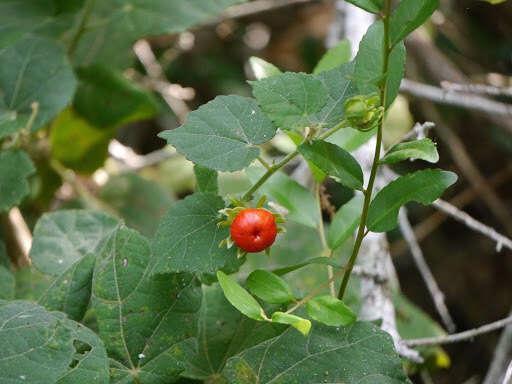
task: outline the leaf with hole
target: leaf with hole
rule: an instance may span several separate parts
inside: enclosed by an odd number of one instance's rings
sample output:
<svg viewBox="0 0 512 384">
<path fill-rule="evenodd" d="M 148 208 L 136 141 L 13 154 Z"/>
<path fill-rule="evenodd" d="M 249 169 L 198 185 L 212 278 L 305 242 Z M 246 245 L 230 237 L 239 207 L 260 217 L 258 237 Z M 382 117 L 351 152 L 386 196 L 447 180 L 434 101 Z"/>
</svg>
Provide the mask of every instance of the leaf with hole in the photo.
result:
<svg viewBox="0 0 512 384">
<path fill-rule="evenodd" d="M 263 300 L 263 301 L 274 304 L 286 304 L 295 301 L 295 299 L 287 283 L 280 277 L 270 272 L 263 270 L 254 270 L 248 277 L 246 283 L 247 287 L 251 293 Z"/>
<path fill-rule="evenodd" d="M 230 96 L 219 96 L 212 101 L 203 105 L 197 110 L 188 114 L 185 124 L 179 128 L 162 132 L 159 136 L 166 140 L 188 159 L 202 166 L 221 171 L 236 171 L 246 167 L 259 156 L 260 152 L 256 145 L 265 143 L 274 137 L 276 131 L 267 117 L 261 111 L 254 99 L 232 95 Z"/>
<path fill-rule="evenodd" d="M 408 202 L 413 201 L 428 205 L 441 196 L 445 189 L 446 189 L 456 182 L 457 177 L 454 173 L 437 169 L 427 169 L 402 176 L 389 184 L 380 191 L 377 194 L 370 204 L 367 223 L 368 229 L 374 232 L 385 232 L 391 230 L 397 226 L 397 218 L 400 207 Z"/>
</svg>

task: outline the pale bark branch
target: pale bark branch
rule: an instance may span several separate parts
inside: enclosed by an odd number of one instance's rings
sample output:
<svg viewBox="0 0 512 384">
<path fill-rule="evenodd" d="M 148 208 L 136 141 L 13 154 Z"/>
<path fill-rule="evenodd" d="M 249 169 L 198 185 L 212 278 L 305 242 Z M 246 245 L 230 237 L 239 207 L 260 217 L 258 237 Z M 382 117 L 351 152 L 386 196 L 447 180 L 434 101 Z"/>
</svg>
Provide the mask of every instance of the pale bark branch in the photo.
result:
<svg viewBox="0 0 512 384">
<path fill-rule="evenodd" d="M 512 97 L 512 87 L 500 87 L 484 84 L 460 83 L 455 83 L 447 81 L 443 81 L 441 84 L 442 88 L 450 91 L 470 93 L 481 94 L 492 96 L 503 96 Z"/>
<path fill-rule="evenodd" d="M 502 332 L 497 346 L 494 352 L 493 360 L 492 361 L 490 367 L 482 384 L 492 384 L 499 383 L 503 377 L 504 377 L 508 361 L 512 358 L 512 324 L 509 324 Z M 512 316 L 512 310 L 509 315 Z"/>
</svg>

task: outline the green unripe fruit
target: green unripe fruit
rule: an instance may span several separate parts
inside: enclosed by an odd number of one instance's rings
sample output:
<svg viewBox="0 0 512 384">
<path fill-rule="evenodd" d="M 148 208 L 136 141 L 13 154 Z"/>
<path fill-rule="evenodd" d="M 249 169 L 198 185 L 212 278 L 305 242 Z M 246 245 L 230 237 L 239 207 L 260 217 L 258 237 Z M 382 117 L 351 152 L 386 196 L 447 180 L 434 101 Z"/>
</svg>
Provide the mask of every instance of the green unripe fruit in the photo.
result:
<svg viewBox="0 0 512 384">
<path fill-rule="evenodd" d="M 363 131 L 368 131 L 376 127 L 382 116 L 383 109 L 380 105 L 380 99 L 378 95 L 373 94 L 371 95 L 362 95 L 353 97 L 346 101 L 344 106 L 346 114 L 346 118 L 353 128 Z"/>
</svg>

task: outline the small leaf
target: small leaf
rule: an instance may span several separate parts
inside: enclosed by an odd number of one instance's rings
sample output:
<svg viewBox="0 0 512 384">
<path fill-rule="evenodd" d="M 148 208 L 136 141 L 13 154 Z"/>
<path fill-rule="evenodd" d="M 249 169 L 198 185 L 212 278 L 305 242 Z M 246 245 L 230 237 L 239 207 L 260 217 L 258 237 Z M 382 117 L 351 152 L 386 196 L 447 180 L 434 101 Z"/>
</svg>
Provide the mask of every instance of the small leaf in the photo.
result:
<svg viewBox="0 0 512 384">
<path fill-rule="evenodd" d="M 276 75 L 282 74 L 282 71 L 274 65 L 260 58 L 254 56 L 249 59 L 249 63 L 252 70 L 256 79 L 259 80 Z"/>
<path fill-rule="evenodd" d="M 217 277 L 220 285 L 228 301 L 243 314 L 252 319 L 261 321 L 265 320 L 263 308 L 259 304 L 248 292 L 235 281 L 221 271 L 217 271 Z"/>
<path fill-rule="evenodd" d="M 325 295 L 323 296 L 318 296 L 313 298 L 306 303 L 306 311 L 310 317 L 327 325 L 332 326 L 348 326 L 355 322 L 357 315 L 340 300 L 330 295 Z"/>
<path fill-rule="evenodd" d="M 255 270 L 248 276 L 246 283 L 248 289 L 256 296 L 266 302 L 274 304 L 286 304 L 295 300 L 295 299 L 287 283 L 283 279 L 272 273 L 264 270 Z"/>
<path fill-rule="evenodd" d="M 257 81 L 249 82 L 253 89 L 253 93 L 262 109 L 277 127 L 284 129 L 301 128 L 314 124 L 314 114 L 318 112 L 326 105 L 328 97 L 328 90 L 320 80 L 311 75 L 300 73 L 294 73 L 288 72 L 283 74 L 274 76 Z"/>
<path fill-rule="evenodd" d="M 32 111 L 31 106 L 34 101 L 39 103 L 38 112 L 31 128 L 35 132 L 57 115 L 72 99 L 77 83 L 64 46 L 49 39 L 38 37 L 28 37 L 3 50 L 0 50 L 0 93 L 3 97 L 7 110 L 15 114 L 16 120 L 12 120 L 9 124 L 15 124 L 21 128 L 24 124 L 16 124 L 17 119 L 26 122 Z"/>
<path fill-rule="evenodd" d="M 30 191 L 27 178 L 35 172 L 35 168 L 29 156 L 23 150 L 12 150 L 5 152 L 0 152 L 0 213 L 8 210 L 14 206 L 18 205 L 27 196 Z"/>
<path fill-rule="evenodd" d="M 439 0 L 402 0 L 398 5 L 391 17 L 390 22 L 390 41 L 392 45 L 396 44 L 406 37 L 413 31 L 424 23 L 431 15 L 439 5 Z"/>
<path fill-rule="evenodd" d="M 259 156 L 260 150 L 253 145 L 265 143 L 274 137 L 276 130 L 266 116 L 261 111 L 254 99 L 232 95 L 230 96 L 219 96 L 212 101 L 203 105 L 197 110 L 188 114 L 185 124 L 179 128 L 162 132 L 158 135 L 165 139 L 188 159 L 202 166 L 222 171 L 236 171 L 246 167 Z"/>
<path fill-rule="evenodd" d="M 350 61 L 352 53 L 350 43 L 347 39 L 341 39 L 335 46 L 328 50 L 320 60 L 314 69 L 312 74 L 317 74 L 324 71 L 330 70 L 346 62 Z"/>
<path fill-rule="evenodd" d="M 229 227 L 216 225 L 220 221 L 218 211 L 225 208 L 224 201 L 218 196 L 208 193 L 195 193 L 176 203 L 161 221 L 152 242 L 153 255 L 152 260 L 152 274 L 158 274 L 172 272 L 214 272 L 232 262 L 236 261 L 236 246 L 229 249 L 225 247 L 219 248 L 220 242 L 229 236 Z"/>
<path fill-rule="evenodd" d="M 276 312 L 272 314 L 272 321 L 283 324 L 288 324 L 296 329 L 306 337 L 308 336 L 310 330 L 312 325 L 310 321 L 295 315 L 282 312 Z"/>
<path fill-rule="evenodd" d="M 300 223 L 309 227 L 316 228 L 320 220 L 316 201 L 311 192 L 282 172 L 277 172 L 270 177 L 260 189 L 260 192 L 266 195 L 288 210 L 288 214 L 286 215 L 286 219 Z M 265 172 L 264 168 L 252 167 L 247 169 L 247 174 L 252 183 L 255 183 Z"/>
<path fill-rule="evenodd" d="M 380 161 L 381 164 L 391 164 L 408 159 L 421 159 L 433 163 L 435 163 L 440 159 L 435 144 L 430 139 L 426 138 L 425 139 L 402 143 L 397 144 L 390 149 Z"/>
<path fill-rule="evenodd" d="M 361 83 L 360 87 L 366 86 L 368 93 L 376 90 L 375 85 L 384 78 L 382 72 L 384 57 L 384 52 L 383 35 L 384 27 L 382 21 L 378 21 L 371 25 L 361 41 L 355 61 L 354 79 Z M 398 94 L 399 87 L 404 74 L 405 66 L 405 47 L 403 42 L 399 42 L 392 50 L 389 57 L 389 61 L 387 77 L 386 108 L 390 106 Z"/>
<path fill-rule="evenodd" d="M 402 176 L 389 184 L 380 191 L 378 193 L 370 204 L 367 223 L 368 229 L 374 232 L 385 232 L 391 230 L 397 226 L 397 217 L 400 207 L 410 201 L 416 201 L 425 205 L 428 205 L 441 196 L 445 189 L 446 189 L 456 182 L 457 177 L 454 173 L 437 169 L 427 169 Z"/>
<path fill-rule="evenodd" d="M 218 193 L 218 176 L 217 171 L 211 169 L 206 167 L 203 167 L 199 165 L 194 165 L 194 172 L 196 179 L 196 185 L 195 192 L 210 192 L 216 194 Z"/>
<path fill-rule="evenodd" d="M 355 196 L 338 210 L 328 229 L 327 236 L 327 242 L 330 249 L 338 249 L 349 237 L 353 235 L 360 222 L 364 200 L 364 196 L 359 194 Z"/>
<path fill-rule="evenodd" d="M 362 170 L 357 161 L 345 150 L 333 144 L 320 140 L 316 140 L 311 143 L 305 143 L 298 147 L 298 151 L 308 160 L 317 166 L 328 175 L 341 184 L 352 189 L 362 190 L 364 180 Z"/>
<path fill-rule="evenodd" d="M 377 14 L 381 11 L 383 7 L 382 0 L 345 0 L 350 3 L 371 13 Z"/>
</svg>

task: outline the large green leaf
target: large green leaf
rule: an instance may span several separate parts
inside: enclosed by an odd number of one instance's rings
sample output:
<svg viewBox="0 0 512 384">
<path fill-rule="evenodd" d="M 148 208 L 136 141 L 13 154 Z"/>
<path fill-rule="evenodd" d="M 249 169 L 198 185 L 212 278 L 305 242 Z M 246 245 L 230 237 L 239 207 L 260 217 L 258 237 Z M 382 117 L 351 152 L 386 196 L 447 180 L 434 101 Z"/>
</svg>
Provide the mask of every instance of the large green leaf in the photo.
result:
<svg viewBox="0 0 512 384">
<path fill-rule="evenodd" d="M 126 223 L 128 227 L 135 229 L 147 236 L 152 236 L 156 231 L 158 223 L 164 214 L 170 209 L 174 202 L 174 198 L 163 188 L 158 184 L 132 173 L 126 173 L 110 177 L 107 183 L 98 192 L 98 197 L 104 201 L 119 214 L 119 215 Z"/>
<path fill-rule="evenodd" d="M 383 6 L 383 4 L 382 0 L 345 0 L 348 2 L 353 4 L 358 7 L 363 9 L 369 12 L 377 14 L 378 13 L 382 10 Z"/>
<path fill-rule="evenodd" d="M 253 89 L 253 93 L 262 109 L 266 114 L 278 128 L 289 129 L 309 126 L 316 123 L 314 115 L 322 109 L 326 105 L 328 98 L 328 89 L 321 81 L 314 76 L 302 73 L 294 73 L 288 72 L 286 73 L 265 78 L 261 80 L 250 82 Z"/>
<path fill-rule="evenodd" d="M 218 284 L 210 286 L 203 286 L 203 297 L 200 314 L 197 350 L 189 359 L 187 369 L 183 375 L 192 378 L 214 383 L 217 379 L 222 383 L 221 372 L 228 358 L 244 350 L 280 334 L 286 328 L 280 325 L 268 322 L 255 321 L 243 315 L 228 302 Z"/>
<path fill-rule="evenodd" d="M 350 43 L 348 39 L 342 39 L 333 47 L 328 50 L 320 60 L 315 67 L 312 74 L 318 74 L 318 73 L 333 69 L 350 60 L 352 53 Z"/>
<path fill-rule="evenodd" d="M 103 258 L 97 262 L 94 272 L 92 302 L 98 322 L 99 334 L 105 345 L 111 361 L 111 383 L 132 383 L 136 376 L 141 384 L 168 383 L 176 379 L 184 369 L 185 355 L 195 346 L 192 337 L 197 333 L 197 317 L 200 305 L 201 292 L 192 276 L 183 274 L 150 275 L 150 264 L 151 252 L 149 242 L 135 231 L 127 229 L 120 229 L 114 234 L 105 250 Z"/>
<path fill-rule="evenodd" d="M 304 143 L 298 147 L 298 151 L 306 158 L 328 175 L 341 184 L 352 189 L 362 190 L 364 179 L 362 170 L 358 162 L 347 151 L 336 145 L 320 140 L 315 140 L 310 143 L 308 142 Z"/>
<path fill-rule="evenodd" d="M 229 249 L 225 247 L 219 248 L 220 242 L 229 236 L 229 228 L 216 226 L 219 220 L 219 210 L 225 208 L 224 201 L 218 196 L 207 193 L 195 193 L 176 204 L 164 217 L 160 223 L 152 244 L 154 256 L 152 261 L 153 265 L 152 273 L 183 272 L 215 272 L 236 259 L 236 251 L 235 246 Z"/>
<path fill-rule="evenodd" d="M 382 21 L 378 21 L 371 25 L 361 41 L 357 55 L 355 59 L 355 68 L 354 75 L 357 80 L 368 86 L 373 86 L 382 80 L 383 73 L 382 72 L 384 56 L 384 50 L 383 37 L 384 27 Z M 389 107 L 396 97 L 398 93 L 399 87 L 404 74 L 406 53 L 404 44 L 401 42 L 394 47 L 389 56 L 387 80 L 386 107 Z"/>
<path fill-rule="evenodd" d="M 135 121 L 152 117 L 157 111 L 156 101 L 152 94 L 142 89 L 119 73 L 109 68 L 99 65 L 79 69 L 78 74 L 80 82 L 74 97 L 73 106 L 76 112 L 83 117 L 95 127 L 114 127 Z"/>
<path fill-rule="evenodd" d="M 344 107 L 345 101 L 354 96 L 361 94 L 362 92 L 352 78 L 354 70 L 354 62 L 347 62 L 333 69 L 319 73 L 316 78 L 321 81 L 328 90 L 328 98 L 325 107 L 314 116 L 314 121 L 326 129 L 336 126 L 345 118 L 345 111 Z"/>
<path fill-rule="evenodd" d="M 416 201 L 425 205 L 428 205 L 441 196 L 444 190 L 456 182 L 457 178 L 456 174 L 438 169 L 427 169 L 402 176 L 389 184 L 377 193 L 370 205 L 367 223 L 367 227 L 374 232 L 386 232 L 396 227 L 397 223 L 397 217 L 400 207 L 410 201 Z"/>
<path fill-rule="evenodd" d="M 66 312 L 73 319 L 80 320 L 84 314 L 90 299 L 92 273 L 97 256 L 105 245 L 109 238 L 120 224 L 119 220 L 99 212 L 80 210 L 68 210 L 43 215 L 36 224 L 33 243 L 30 254 L 34 266 L 40 271 L 48 275 L 54 276 L 54 280 L 39 298 L 39 303 L 50 309 Z"/>
<path fill-rule="evenodd" d="M 131 47 L 136 40 L 148 35 L 166 34 L 182 32 L 194 25 L 216 15 L 231 5 L 242 2 L 242 0 L 173 0 L 114 0 L 96 2 L 91 18 L 75 52 L 74 59 L 77 65 L 88 65 L 94 62 L 123 67 L 130 65 Z"/>
<path fill-rule="evenodd" d="M 15 279 L 13 275 L 9 269 L 2 265 L 0 265 L 0 299 L 11 300 L 14 298 L 15 292 Z"/>
<path fill-rule="evenodd" d="M 287 219 L 297 222 L 310 227 L 316 228 L 320 220 L 315 198 L 307 189 L 282 172 L 275 172 L 264 184 L 260 189 L 260 192 L 265 194 L 282 206 L 288 210 Z M 252 183 L 255 183 L 266 171 L 262 168 L 252 167 L 247 170 L 247 174 Z"/>
<path fill-rule="evenodd" d="M 25 122 L 32 111 L 31 106 L 33 102 L 39 102 L 38 112 L 32 125 L 31 130 L 37 130 L 59 113 L 71 100 L 76 87 L 76 80 L 67 57 L 65 47 L 51 40 L 37 37 L 29 37 L 18 42 L 0 52 L 0 93 L 3 97 L 6 111 L 12 114 L 16 117 L 3 127 L 7 129 L 9 124 L 15 124 L 21 127 L 25 124 L 20 125 L 19 121 Z"/>
<path fill-rule="evenodd" d="M 439 0 L 402 0 L 398 5 L 391 17 L 390 22 L 390 38 L 391 44 L 395 44 L 401 41 L 415 29 L 424 23 L 431 15 L 439 5 Z"/>
<path fill-rule="evenodd" d="M 257 320 L 264 320 L 264 313 L 263 309 L 254 297 L 252 296 L 232 278 L 220 271 L 217 271 L 217 277 L 220 285 L 223 291 L 225 296 L 230 303 L 243 314 L 252 319 Z"/>
<path fill-rule="evenodd" d="M 315 323 L 306 339 L 295 330 L 290 329 L 278 336 L 244 351 L 229 360 L 223 372 L 230 384 L 303 383 L 373 383 L 411 384 L 403 370 L 401 361 L 394 349 L 391 337 L 370 323 L 357 323 L 347 328 L 334 328 Z"/>
<path fill-rule="evenodd" d="M 0 343 L 2 347 L 0 354 L 0 381 L 7 383 L 25 383 L 44 384 L 48 383 L 69 384 L 77 384 L 85 382 L 93 382 L 101 384 L 108 384 L 107 360 L 105 350 L 101 342 L 95 334 L 83 326 L 65 318 L 64 314 L 56 312 L 47 312 L 43 307 L 29 302 L 17 301 L 0 301 Z"/>
<path fill-rule="evenodd" d="M 408 159 L 421 159 L 435 164 L 440 159 L 435 145 L 430 139 L 426 138 L 425 139 L 402 143 L 397 144 L 390 149 L 380 161 L 383 164 L 390 164 L 402 161 Z"/>
<path fill-rule="evenodd" d="M 275 129 L 260 109 L 254 99 L 233 95 L 229 96 L 219 96 L 188 115 L 185 124 L 180 128 L 163 132 L 159 136 L 165 139 L 182 154 L 195 163 L 210 168 L 223 171 L 233 171 L 243 169 L 259 156 L 260 150 L 253 145 L 268 142 L 275 134 Z"/>
<path fill-rule="evenodd" d="M 81 173 L 91 173 L 103 165 L 108 156 L 108 144 L 118 131 L 114 128 L 99 128 L 92 125 L 86 120 L 75 113 L 72 108 L 67 108 L 60 113 L 53 123 L 50 140 L 52 157 L 66 167 Z"/>
<path fill-rule="evenodd" d="M 360 222 L 364 199 L 364 195 L 356 195 L 349 201 L 342 206 L 337 212 L 328 229 L 327 236 L 327 241 L 328 245 L 331 249 L 335 249 L 341 246 L 349 237 L 353 235 Z"/>
<path fill-rule="evenodd" d="M 5 152 L 0 152 L 0 213 L 8 210 L 14 206 L 18 205 L 29 192 L 29 186 L 27 178 L 35 172 L 35 167 L 27 154 L 21 150 L 12 150 Z"/>
</svg>

